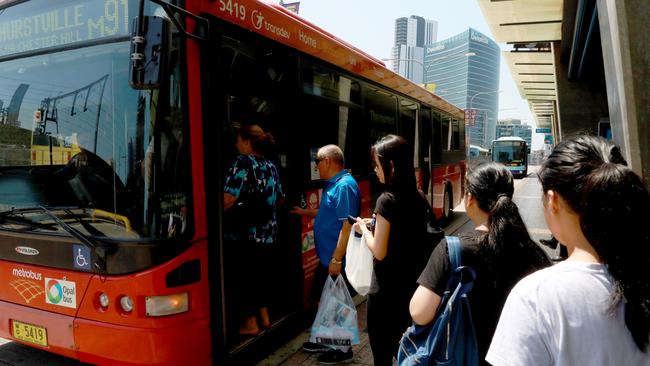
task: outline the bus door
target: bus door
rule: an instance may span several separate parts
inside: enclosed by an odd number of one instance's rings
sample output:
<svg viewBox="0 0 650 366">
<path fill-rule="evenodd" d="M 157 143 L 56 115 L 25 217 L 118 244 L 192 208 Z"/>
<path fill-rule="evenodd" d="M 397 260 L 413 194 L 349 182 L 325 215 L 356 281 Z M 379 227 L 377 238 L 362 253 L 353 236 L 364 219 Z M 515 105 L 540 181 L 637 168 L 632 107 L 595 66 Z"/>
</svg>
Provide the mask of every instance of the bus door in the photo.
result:
<svg viewBox="0 0 650 366">
<path fill-rule="evenodd" d="M 422 125 L 422 117 L 420 114 L 419 104 L 404 98 L 400 98 L 400 125 L 399 134 L 407 140 L 412 149 L 413 163 L 415 172 L 417 188 L 426 194 L 428 188 L 429 172 L 429 168 L 424 166 L 423 162 L 424 156 L 428 152 L 423 142 L 428 145 L 428 140 L 423 140 L 421 125 Z"/>
<path fill-rule="evenodd" d="M 266 354 L 296 334 L 288 329 L 295 325 L 296 315 L 302 311 L 302 278 L 300 260 L 300 218 L 289 214 L 289 209 L 298 202 L 292 195 L 299 180 L 303 179 L 299 168 L 303 162 L 296 152 L 295 131 L 303 121 L 295 118 L 297 83 L 297 59 L 285 48 L 255 35 L 212 18 L 210 28 L 213 33 L 210 41 L 205 45 L 202 68 L 208 87 L 204 89 L 204 126 L 206 186 L 211 188 L 208 194 L 208 227 L 212 228 L 210 261 L 212 286 L 212 319 L 222 325 L 212 330 L 223 339 L 215 339 L 213 347 L 227 354 L 214 358 L 229 363 L 251 363 L 261 354 Z M 276 214 L 278 231 L 274 242 L 269 244 L 268 256 L 263 260 L 269 262 L 273 273 L 266 273 L 270 286 L 264 289 L 264 300 L 270 316 L 271 327 L 266 330 L 258 319 L 259 334 L 241 334 L 240 329 L 246 316 L 239 312 L 249 291 L 259 291 L 258 282 L 242 283 L 242 275 L 252 267 L 253 260 L 248 253 L 237 246 L 238 242 L 229 236 L 229 227 L 220 221 L 222 207 L 221 202 L 225 181 L 237 156 L 236 143 L 237 129 L 247 125 L 257 125 L 275 137 L 275 148 L 265 156 L 277 167 L 285 196 L 284 201 L 279 203 Z"/>
</svg>

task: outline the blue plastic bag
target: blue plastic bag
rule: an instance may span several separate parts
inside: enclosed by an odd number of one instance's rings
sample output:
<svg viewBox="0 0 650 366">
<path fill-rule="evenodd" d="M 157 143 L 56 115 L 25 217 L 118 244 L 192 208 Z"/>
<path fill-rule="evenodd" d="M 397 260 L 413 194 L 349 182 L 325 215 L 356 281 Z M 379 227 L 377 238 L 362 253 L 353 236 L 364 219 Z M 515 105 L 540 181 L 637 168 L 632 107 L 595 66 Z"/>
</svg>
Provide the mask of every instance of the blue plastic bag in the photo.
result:
<svg viewBox="0 0 650 366">
<path fill-rule="evenodd" d="M 356 309 L 342 275 L 340 275 L 334 280 L 328 275 L 321 297 L 317 314 L 311 329 L 310 342 L 321 344 L 346 351 L 352 345 L 359 344 L 359 334 Z"/>
<path fill-rule="evenodd" d="M 402 366 L 421 365 L 468 365 L 473 366 L 479 364 L 478 348 L 467 293 L 471 290 L 476 274 L 470 267 L 462 266 L 460 255 L 460 243 L 457 237 L 446 237 L 451 267 L 453 272 L 448 281 L 445 293 L 437 310 L 435 320 L 430 324 L 423 326 L 415 324 L 408 328 L 401 339 L 398 354 L 398 365 Z"/>
</svg>

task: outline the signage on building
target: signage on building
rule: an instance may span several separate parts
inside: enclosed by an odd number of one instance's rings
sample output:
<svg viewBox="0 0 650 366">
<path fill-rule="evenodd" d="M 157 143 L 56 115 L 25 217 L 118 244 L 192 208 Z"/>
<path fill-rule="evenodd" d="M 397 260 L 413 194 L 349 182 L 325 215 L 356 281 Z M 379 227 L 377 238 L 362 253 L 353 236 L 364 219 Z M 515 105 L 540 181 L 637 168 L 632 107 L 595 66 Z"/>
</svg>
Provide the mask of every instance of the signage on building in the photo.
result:
<svg viewBox="0 0 650 366">
<path fill-rule="evenodd" d="M 552 146 L 553 142 L 553 136 L 549 134 L 545 135 L 544 139 L 544 143 L 547 144 L 551 144 Z"/>
<path fill-rule="evenodd" d="M 473 108 L 471 109 L 465 109 L 465 119 L 466 125 L 473 126 L 474 126 L 476 118 L 477 113 L 477 109 Z"/>
<path fill-rule="evenodd" d="M 426 52 L 427 54 L 431 53 L 445 49 L 445 45 L 444 44 L 440 44 L 435 46 L 426 47 Z"/>
<path fill-rule="evenodd" d="M 488 38 L 485 36 L 478 33 L 474 31 L 472 31 L 470 35 L 470 37 L 472 40 L 486 44 L 489 44 Z"/>
<path fill-rule="evenodd" d="M 537 133 L 550 134 L 551 132 L 550 128 L 536 128 L 535 132 Z"/>
</svg>

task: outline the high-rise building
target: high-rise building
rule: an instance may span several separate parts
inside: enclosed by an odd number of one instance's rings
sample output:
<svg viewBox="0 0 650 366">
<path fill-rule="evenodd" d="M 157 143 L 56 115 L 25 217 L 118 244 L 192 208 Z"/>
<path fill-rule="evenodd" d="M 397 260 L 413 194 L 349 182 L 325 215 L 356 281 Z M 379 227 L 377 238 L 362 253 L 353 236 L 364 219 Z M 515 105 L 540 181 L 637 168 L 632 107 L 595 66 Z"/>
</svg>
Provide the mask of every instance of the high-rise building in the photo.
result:
<svg viewBox="0 0 650 366">
<path fill-rule="evenodd" d="M 521 124 L 521 120 L 502 120 L 504 121 L 499 121 L 496 127 L 496 139 L 503 137 L 519 137 L 525 140 L 530 148 L 532 143 L 532 126 L 525 124 Z"/>
<path fill-rule="evenodd" d="M 425 45 L 424 54 L 424 83 L 432 83 L 436 85 L 435 93 L 461 109 L 472 108 L 477 110 L 474 123 L 468 123 L 468 136 L 471 144 L 487 148 L 496 137 L 496 126 L 498 110 L 500 48 L 494 41 L 476 30 L 471 28 L 466 31 L 444 40 Z"/>
<path fill-rule="evenodd" d="M 392 60 L 392 70 L 412 81 L 418 83 L 423 83 L 424 44 L 435 42 L 437 37 L 437 22 L 433 20 L 423 19 L 425 18 L 413 15 L 409 17 L 400 17 L 395 20 L 395 43 L 392 49 L 391 56 Z"/>
</svg>

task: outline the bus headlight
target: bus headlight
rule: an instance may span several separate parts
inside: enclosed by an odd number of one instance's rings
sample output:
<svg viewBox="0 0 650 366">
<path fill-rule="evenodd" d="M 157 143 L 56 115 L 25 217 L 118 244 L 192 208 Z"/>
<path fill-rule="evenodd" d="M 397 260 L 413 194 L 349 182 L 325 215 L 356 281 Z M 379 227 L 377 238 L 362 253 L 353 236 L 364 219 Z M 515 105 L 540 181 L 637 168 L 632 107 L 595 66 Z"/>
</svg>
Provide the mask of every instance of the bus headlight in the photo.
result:
<svg viewBox="0 0 650 366">
<path fill-rule="evenodd" d="M 181 294 L 176 294 L 160 296 L 149 296 L 145 298 L 146 312 L 146 316 L 161 316 L 177 314 L 185 312 L 189 310 L 188 301 L 188 293 L 179 293 Z"/>
<path fill-rule="evenodd" d="M 99 302 L 99 303 L 103 308 L 107 308 L 109 306 L 110 302 L 109 296 L 105 293 L 101 293 L 98 298 Z"/>
<path fill-rule="evenodd" d="M 127 313 L 130 313 L 133 309 L 133 300 L 128 296 L 122 296 L 120 299 L 120 305 L 123 311 Z"/>
</svg>

